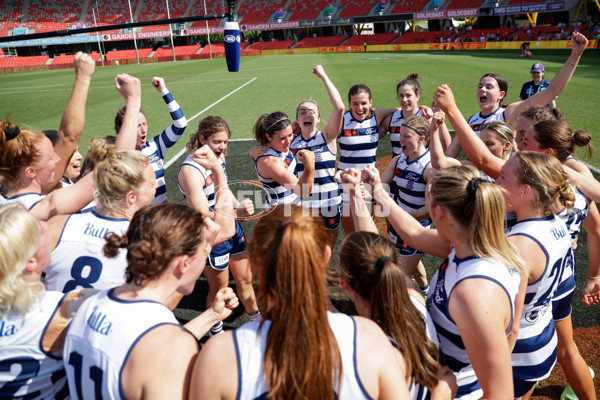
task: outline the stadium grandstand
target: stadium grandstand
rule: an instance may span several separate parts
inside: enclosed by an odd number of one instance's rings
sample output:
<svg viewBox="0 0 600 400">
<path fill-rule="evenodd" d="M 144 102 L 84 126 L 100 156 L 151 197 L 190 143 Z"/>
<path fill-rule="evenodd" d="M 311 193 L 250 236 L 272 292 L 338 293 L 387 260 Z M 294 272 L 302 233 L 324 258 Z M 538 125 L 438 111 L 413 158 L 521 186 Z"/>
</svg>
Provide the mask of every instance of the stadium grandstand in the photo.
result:
<svg viewBox="0 0 600 400">
<path fill-rule="evenodd" d="M 466 47 L 465 43 L 489 43 L 490 48 L 513 48 L 509 47 L 492 47 L 492 43 L 515 42 L 516 49 L 521 42 L 567 41 L 575 30 L 595 40 L 600 32 L 600 11 L 597 6 L 582 7 L 583 0 L 567 0 L 558 4 L 527 0 L 237 0 L 232 11 L 234 18 L 242 28 L 242 55 L 270 54 L 269 52 L 339 47 L 353 51 L 353 47 L 372 46 L 399 46 L 430 44 L 440 44 L 481 49 L 482 45 Z M 87 0 L 80 2 L 65 0 L 10 0 L 0 2 L 0 38 L 9 43 L 0 43 L 0 68 L 9 68 L 72 65 L 73 55 L 79 49 L 93 54 L 98 63 L 145 59 L 156 61 L 172 60 L 174 52 L 177 59 L 223 56 L 222 36 L 224 19 L 200 20 L 129 28 L 125 25 L 114 29 L 80 35 L 81 40 L 61 40 L 62 36 L 48 42 L 9 42 L 12 36 L 85 28 L 150 21 L 227 13 L 226 0 L 172 0 L 162 1 L 140 0 Z M 169 38 L 172 34 L 175 50 L 171 49 Z M 451 17 L 463 17 L 459 23 Z M 211 34 L 210 47 L 207 33 Z M 387 50 L 400 50 L 392 47 Z M 132 40 L 135 33 L 136 43 Z"/>
</svg>

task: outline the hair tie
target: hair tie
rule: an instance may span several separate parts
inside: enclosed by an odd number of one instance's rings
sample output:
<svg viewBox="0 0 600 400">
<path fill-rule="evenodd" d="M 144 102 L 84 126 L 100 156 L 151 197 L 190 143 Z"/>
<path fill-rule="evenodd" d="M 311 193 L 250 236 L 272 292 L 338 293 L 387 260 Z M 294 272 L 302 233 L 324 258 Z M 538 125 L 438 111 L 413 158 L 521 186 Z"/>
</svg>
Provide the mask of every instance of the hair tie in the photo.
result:
<svg viewBox="0 0 600 400">
<path fill-rule="evenodd" d="M 266 128 L 265 127 L 265 131 L 270 132 L 271 128 L 278 123 L 288 120 L 289 122 L 289 118 L 287 117 L 283 118 L 281 118 L 277 120 L 271 124 Z"/>
<path fill-rule="evenodd" d="M 487 181 L 483 178 L 479 177 L 475 177 L 470 180 L 466 188 L 467 189 L 467 193 L 470 199 L 475 199 L 477 190 L 480 183 Z"/>
<path fill-rule="evenodd" d="M 6 140 L 8 141 L 15 138 L 16 137 L 20 134 L 20 128 L 16 125 L 11 124 L 6 126 L 4 130 L 5 132 Z"/>
<path fill-rule="evenodd" d="M 424 136 L 425 135 L 421 133 L 416 129 L 410 126 L 405 124 L 401 124 L 401 127 L 404 127 L 414 132 L 420 136 Z"/>
<path fill-rule="evenodd" d="M 386 262 L 390 260 L 390 258 L 386 256 L 382 256 L 376 261 L 375 265 L 375 269 L 378 274 L 381 274 L 383 270 L 385 263 Z"/>
</svg>

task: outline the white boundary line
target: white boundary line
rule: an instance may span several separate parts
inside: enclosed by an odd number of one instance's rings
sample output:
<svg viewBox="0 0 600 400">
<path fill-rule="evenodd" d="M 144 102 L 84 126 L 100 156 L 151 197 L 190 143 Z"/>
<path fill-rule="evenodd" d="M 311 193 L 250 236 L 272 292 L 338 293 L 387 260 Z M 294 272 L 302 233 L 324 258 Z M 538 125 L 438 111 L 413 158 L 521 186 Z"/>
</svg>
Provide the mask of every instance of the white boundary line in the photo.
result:
<svg viewBox="0 0 600 400">
<path fill-rule="evenodd" d="M 591 170 L 597 173 L 598 174 L 600 174 L 600 169 L 589 164 L 580 160 L 584 165 L 585 165 Z"/>
<path fill-rule="evenodd" d="M 222 101 L 251 83 L 257 79 L 256 76 L 249 81 L 240 86 L 221 98 L 199 112 L 187 120 L 188 122 L 193 120 L 197 117 L 211 108 Z M 167 169 L 187 151 L 185 147 L 167 162 L 164 167 L 165 171 Z"/>
</svg>

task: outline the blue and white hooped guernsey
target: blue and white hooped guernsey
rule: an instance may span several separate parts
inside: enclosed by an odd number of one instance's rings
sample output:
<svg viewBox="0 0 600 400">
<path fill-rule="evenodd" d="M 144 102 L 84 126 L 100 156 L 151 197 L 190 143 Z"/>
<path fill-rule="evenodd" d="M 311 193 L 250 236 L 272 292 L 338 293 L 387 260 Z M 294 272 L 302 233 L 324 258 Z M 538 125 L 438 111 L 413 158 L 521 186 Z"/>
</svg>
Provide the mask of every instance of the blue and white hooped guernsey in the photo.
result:
<svg viewBox="0 0 600 400">
<path fill-rule="evenodd" d="M 571 187 L 575 195 L 575 203 L 572 209 L 564 209 L 555 215 L 565 222 L 573 246 L 581 229 L 581 224 L 587 216 L 589 209 L 589 200 L 580 190 L 573 186 Z M 576 261 L 574 257 L 574 263 L 566 265 L 560 282 L 553 299 L 555 302 L 569 296 L 574 290 L 576 286 L 575 271 L 576 273 Z M 564 313 L 558 312 L 558 314 L 563 314 L 559 317 L 555 316 L 555 320 L 567 318 Z M 570 310 L 570 306 L 567 304 L 568 310 Z M 570 302 L 570 298 L 565 300 Z"/>
<path fill-rule="evenodd" d="M 166 306 L 157 302 L 148 300 L 131 301 L 120 299 L 114 296 L 114 289 L 109 289 L 88 298 L 79 309 L 70 325 L 65 341 L 63 353 L 71 397 L 75 399 L 125 399 L 123 388 L 122 373 L 133 348 L 145 334 L 162 325 L 175 325 L 191 335 L 177 320 L 171 310 Z"/>
<path fill-rule="evenodd" d="M 103 248 L 106 243 L 106 235 L 110 233 L 121 235 L 126 233 L 130 223 L 128 219 L 108 217 L 100 214 L 95 211 L 80 213 L 70 215 L 64 225 L 58 242 L 51 254 L 51 263 L 45 271 L 46 275 L 44 282 L 47 290 L 59 291 L 64 293 L 81 288 L 92 288 L 102 290 L 117 286 L 126 282 L 125 271 L 127 267 L 126 249 L 120 249 L 117 257 L 109 258 L 104 255 Z"/>
<path fill-rule="evenodd" d="M 294 174 L 296 170 L 297 160 L 290 149 L 287 154 L 279 152 L 270 147 L 269 150 L 264 154 L 255 160 L 255 167 L 258 179 L 267 192 L 268 194 L 266 201 L 268 206 L 274 206 L 278 204 L 301 204 L 301 198 L 272 179 L 263 177 L 258 171 L 258 167 L 257 166 L 258 160 L 264 157 L 275 157 L 281 160 L 285 165 L 288 171 Z"/>
<path fill-rule="evenodd" d="M 466 279 L 487 279 L 499 285 L 504 291 L 510 303 L 512 317 L 514 317 L 514 302 L 519 289 L 520 275 L 516 270 L 492 259 L 482 259 L 474 256 L 463 259 L 457 257 L 453 248 L 449 255 L 430 282 L 430 289 L 427 299 L 427 307 L 436 328 L 439 345 L 439 360 L 441 365 L 447 365 L 456 376 L 458 387 L 456 399 L 480 399 L 483 393 L 461 337 L 461 333 L 450 315 L 448 306 L 452 292 L 459 283 Z M 506 332 L 510 332 L 510 326 Z"/>
<path fill-rule="evenodd" d="M 485 116 L 480 113 L 473 115 L 468 119 L 468 123 L 471 128 L 480 137 L 480 131 L 484 129 L 484 125 L 493 121 L 505 121 L 504 108 L 498 108 L 490 114 Z"/>
<path fill-rule="evenodd" d="M 270 322 L 269 320 L 265 320 L 260 328 L 260 321 L 251 321 L 241 326 L 233 331 L 238 370 L 238 387 L 237 400 L 243 400 L 259 399 L 267 398 L 268 387 L 263 372 L 263 362 Z M 344 314 L 327 312 L 329 324 L 338 344 L 342 361 L 342 372 L 340 389 L 335 398 L 340 399 L 371 399 L 363 385 L 358 374 L 356 354 L 356 323 L 353 317 Z"/>
<path fill-rule="evenodd" d="M 293 154 L 296 154 L 298 150 L 306 149 L 312 151 L 315 156 L 315 164 L 314 183 L 310 195 L 306 198 L 302 200 L 302 204 L 310 208 L 317 209 L 326 208 L 337 205 L 341 203 L 341 195 L 338 182 L 334 182 L 336 154 L 332 153 L 327 144 L 321 131 L 318 131 L 313 137 L 307 140 L 300 135 L 294 138 L 290 147 Z M 296 168 L 298 179 L 302 176 L 304 169 L 304 165 L 298 160 Z"/>
<path fill-rule="evenodd" d="M 60 400 L 69 398 L 69 392 L 65 372 L 65 364 L 60 353 L 48 353 L 43 347 L 43 339 L 49 327 L 49 323 L 56 314 L 64 299 L 64 293 L 45 291 L 42 297 L 33 304 L 25 315 L 18 313 L 11 313 L 0 316 L 0 399 L 21 399 L 38 400 L 53 399 Z"/>
<path fill-rule="evenodd" d="M 181 165 L 180 170 L 185 164 L 196 169 L 200 172 L 204 179 L 204 184 L 202 189 L 207 199 L 209 208 L 210 211 L 214 211 L 215 201 L 215 193 L 214 182 L 212 176 L 212 171 L 209 170 L 192 160 L 191 154 L 190 156 L 189 154 Z M 224 161 L 221 157 L 219 160 L 222 168 L 223 168 L 226 179 L 227 177 L 226 167 Z M 181 192 L 186 198 L 186 195 L 180 185 L 179 188 Z"/>
<path fill-rule="evenodd" d="M 566 266 L 574 262 L 570 239 L 565 223 L 554 215 L 544 217 L 519 221 L 507 231 L 507 236 L 520 235 L 528 237 L 538 244 L 546 255 L 547 259 L 545 270 L 538 280 L 527 286 L 517 342 L 511 355 L 515 393 L 515 397 L 523 396 L 535 383 L 548 377 L 557 359 L 557 338 L 553 319 L 551 303 L 565 268 L 573 268 Z"/>
<path fill-rule="evenodd" d="M 187 125 L 187 121 L 179 105 L 173 98 L 169 91 L 166 90 L 160 93 L 167 106 L 174 123 L 166 128 L 161 134 L 156 136 L 150 140 L 140 149 L 149 159 L 156 176 L 158 187 L 154 198 L 152 202 L 154 204 L 164 202 L 167 198 L 166 189 L 166 185 L 164 177 L 165 172 L 164 167 L 164 160 L 166 153 L 177 141 L 182 135 Z"/>
<path fill-rule="evenodd" d="M 428 150 L 413 161 L 408 161 L 408 157 L 401 155 L 396 161 L 394 173 L 390 186 L 390 195 L 402 209 L 408 212 L 422 208 L 425 204 L 425 191 L 427 183 L 424 178 L 424 171 L 431 162 L 431 156 Z"/>
<path fill-rule="evenodd" d="M 391 115 L 388 130 L 390 136 L 390 140 L 392 149 L 392 158 L 403 154 L 402 149 L 400 143 L 400 132 L 401 126 L 405 118 L 403 114 L 402 110 L 398 110 Z M 420 116 L 424 116 L 422 110 L 418 108 L 418 111 L 413 115 Z"/>
<path fill-rule="evenodd" d="M 343 126 L 338 138 L 340 149 L 340 157 L 337 168 L 341 170 L 348 168 L 355 168 L 362 170 L 368 165 L 376 166 L 376 153 L 379 136 L 378 124 L 375 115 L 368 119 L 361 121 L 356 120 L 352 115 L 352 111 L 347 111 L 343 117 Z"/>
</svg>

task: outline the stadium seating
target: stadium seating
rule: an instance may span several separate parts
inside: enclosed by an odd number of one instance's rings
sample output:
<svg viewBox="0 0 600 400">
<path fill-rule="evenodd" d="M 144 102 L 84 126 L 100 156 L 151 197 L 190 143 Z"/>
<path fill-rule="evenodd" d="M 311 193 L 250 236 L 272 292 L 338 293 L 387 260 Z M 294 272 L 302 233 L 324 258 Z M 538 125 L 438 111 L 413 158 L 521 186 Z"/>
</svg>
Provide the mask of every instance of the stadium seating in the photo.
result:
<svg viewBox="0 0 600 400">
<path fill-rule="evenodd" d="M 399 35 L 395 33 L 381 33 L 383 34 L 365 35 L 355 35 L 350 38 L 343 44 L 349 46 L 356 46 L 363 45 L 365 41 L 369 45 L 388 44 Z"/>
<path fill-rule="evenodd" d="M 27 21 L 35 21 L 39 22 L 43 21 L 47 21 L 71 24 L 80 21 L 80 17 L 82 10 L 82 2 L 67 0 L 30 0 L 27 17 Z"/>
<path fill-rule="evenodd" d="M 490 28 L 488 29 L 473 29 L 469 31 L 462 33 L 458 33 L 457 37 L 463 38 L 467 41 L 480 41 L 480 37 L 482 36 L 486 38 L 486 41 L 496 41 L 497 35 L 500 36 L 499 40 L 502 41 L 514 33 L 518 29 L 514 28 Z M 490 35 L 495 36 L 492 40 Z"/>
<path fill-rule="evenodd" d="M 289 18 L 290 21 L 311 20 L 318 18 L 323 10 L 332 6 L 335 1 L 331 0 L 290 0 L 289 7 L 294 10 Z"/>
<path fill-rule="evenodd" d="M 453 32 L 449 31 L 426 31 L 424 32 L 407 32 L 392 42 L 394 44 L 422 43 L 439 43 L 441 38 L 446 39 L 453 36 Z"/>
<path fill-rule="evenodd" d="M 379 4 L 379 0 L 371 0 L 367 1 L 361 0 L 339 0 L 343 7 L 338 16 L 344 18 L 346 17 L 363 16 L 367 15 L 372 8 L 377 4 Z"/>
<path fill-rule="evenodd" d="M 175 46 L 175 55 L 178 56 L 193 55 L 203 46 L 199 45 L 189 45 L 187 46 Z M 157 49 L 153 56 L 154 57 L 161 57 L 172 56 L 172 49 L 169 47 L 162 47 Z"/>
<path fill-rule="evenodd" d="M 261 50 L 282 49 L 288 49 L 294 44 L 294 40 L 286 40 L 284 41 L 259 42 L 254 43 L 246 50 Z"/>
<path fill-rule="evenodd" d="M 294 48 L 301 48 L 322 47 L 336 46 L 346 39 L 346 36 L 330 36 L 326 37 L 310 37 L 302 39 Z"/>
<path fill-rule="evenodd" d="M 246 24 L 266 23 L 274 11 L 283 10 L 287 0 L 274 0 L 270 1 L 256 0 L 246 0 L 242 2 L 237 14 L 242 16 L 241 23 Z"/>
<path fill-rule="evenodd" d="M 18 1 L 0 1 L 0 26 L 6 23 L 10 22 L 15 24 L 19 24 L 21 20 L 23 10 L 22 9 L 22 2 Z"/>
<path fill-rule="evenodd" d="M 478 8 L 484 2 L 481 0 L 451 0 L 451 2 L 447 5 L 446 9 L 450 10 L 455 9 Z"/>
<path fill-rule="evenodd" d="M 59 54 L 61 55 L 55 55 L 52 61 L 51 65 L 68 64 L 73 64 L 75 55 L 73 54 L 69 55 L 63 54 Z M 97 52 L 92 52 L 90 55 L 94 61 L 99 61 L 101 55 Z"/>
<path fill-rule="evenodd" d="M 148 21 L 162 19 L 167 19 L 168 15 L 165 1 L 144 0 L 144 2 L 137 18 L 140 21 Z M 169 0 L 169 9 L 170 17 L 173 18 L 182 17 L 188 5 L 188 2 L 184 0 Z"/>
<path fill-rule="evenodd" d="M 210 49 L 208 45 L 208 44 L 204 46 L 199 54 L 203 54 L 207 55 L 211 53 L 214 54 L 220 53 L 224 53 L 224 44 L 222 43 L 211 43 Z"/>
<path fill-rule="evenodd" d="M 207 0 L 206 3 L 206 13 L 204 7 L 204 1 L 196 0 L 193 5 L 188 16 L 196 16 L 210 14 L 218 14 L 227 12 L 227 5 L 225 1 L 221 1 L 215 0 L 211 1 Z M 206 27 L 206 21 L 194 21 L 190 27 Z M 218 26 L 222 20 L 218 19 L 214 20 L 209 20 L 208 23 L 209 26 Z"/>
<path fill-rule="evenodd" d="M 129 7 L 126 1 L 116 0 L 95 0 L 89 2 L 86 15 L 84 19 L 87 26 L 93 26 L 94 21 L 92 9 L 97 3 L 97 9 L 95 9 L 97 21 L 98 24 L 103 25 L 107 25 L 123 23 L 130 21 Z"/>
<path fill-rule="evenodd" d="M 136 54 L 135 49 L 130 49 L 126 50 L 114 50 L 106 52 L 106 58 L 110 61 L 114 60 L 131 59 L 136 59 Z M 148 48 L 144 49 L 138 49 L 138 53 L 140 58 L 144 58 L 148 56 L 152 52 L 152 48 Z"/>
<path fill-rule="evenodd" d="M 0 68 L 22 67 L 29 66 L 40 66 L 45 64 L 49 57 L 46 55 L 41 56 L 17 57 L 4 57 L 0 58 Z"/>
<path fill-rule="evenodd" d="M 391 14 L 396 14 L 416 12 L 422 10 L 428 2 L 430 0 L 399 0 L 389 13 Z"/>
</svg>

